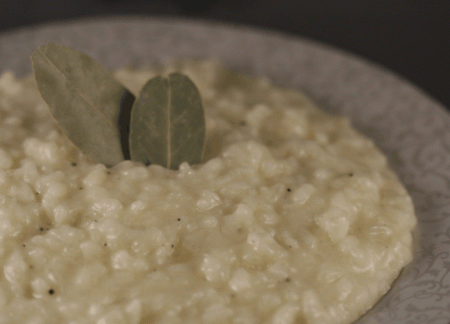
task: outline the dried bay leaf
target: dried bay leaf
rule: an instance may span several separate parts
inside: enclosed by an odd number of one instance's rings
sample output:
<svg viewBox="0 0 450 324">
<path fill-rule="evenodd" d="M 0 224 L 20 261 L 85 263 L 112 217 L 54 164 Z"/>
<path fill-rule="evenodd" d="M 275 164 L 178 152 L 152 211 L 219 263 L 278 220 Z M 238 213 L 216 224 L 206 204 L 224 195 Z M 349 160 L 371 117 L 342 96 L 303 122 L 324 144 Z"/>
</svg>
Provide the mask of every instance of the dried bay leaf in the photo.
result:
<svg viewBox="0 0 450 324">
<path fill-rule="evenodd" d="M 178 169 L 179 165 L 184 162 L 191 164 L 201 163 L 203 153 L 205 137 L 205 118 L 201 98 L 198 90 L 194 83 L 186 76 L 179 73 L 172 73 L 166 78 L 159 76 L 148 81 L 142 89 L 132 108 L 130 126 L 130 155 L 132 160 L 144 163 L 158 164 L 171 169 Z"/>
<path fill-rule="evenodd" d="M 97 61 L 85 54 L 58 44 L 52 43 L 38 48 L 31 56 L 36 83 L 42 97 L 49 107 L 52 114 L 67 137 L 95 162 L 102 163 L 109 167 L 129 158 L 138 162 L 158 164 L 176 170 L 182 162 L 196 164 L 201 162 L 203 153 L 205 137 L 205 118 L 200 95 L 195 85 L 188 77 L 178 73 L 171 73 L 168 78 L 158 77 L 151 80 L 146 84 L 137 99 L 124 87 Z"/>
<path fill-rule="evenodd" d="M 122 99 L 130 96 L 130 92 L 117 81 L 113 77 L 99 62 L 85 54 L 59 44 L 53 43 L 37 48 L 31 57 L 35 77 L 38 89 L 42 97 L 49 107 L 52 114 L 66 135 L 79 149 L 90 157 L 95 162 L 102 163 L 109 167 L 121 162 L 125 158 L 121 144 L 124 136 L 120 134 L 118 127 L 119 118 L 123 101 L 130 102 Z"/>
</svg>

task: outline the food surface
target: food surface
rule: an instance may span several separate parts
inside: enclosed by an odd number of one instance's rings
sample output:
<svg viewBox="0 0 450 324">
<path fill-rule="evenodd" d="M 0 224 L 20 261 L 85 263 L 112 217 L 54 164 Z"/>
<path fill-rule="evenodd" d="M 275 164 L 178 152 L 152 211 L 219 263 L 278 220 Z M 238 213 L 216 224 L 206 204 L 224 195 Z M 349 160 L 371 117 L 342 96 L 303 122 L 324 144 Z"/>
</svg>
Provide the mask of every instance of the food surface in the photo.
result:
<svg viewBox="0 0 450 324">
<path fill-rule="evenodd" d="M 40 96 L 32 77 L 20 80 L 9 73 L 0 76 L 0 270 L 0 323 L 28 323 L 167 324 L 176 323 L 295 324 L 350 323 L 367 311 L 388 289 L 401 270 L 412 258 L 412 231 L 416 224 L 411 198 L 388 165 L 385 157 L 372 142 L 353 129 L 347 119 L 326 114 L 317 108 L 301 93 L 272 85 L 268 79 L 247 77 L 226 71 L 213 61 L 191 62 L 174 62 L 166 67 L 138 69 L 125 68 L 115 71 L 116 78 L 135 93 L 154 75 L 182 71 L 194 81 L 202 94 L 206 124 L 206 142 L 203 162 L 198 165 L 181 164 L 178 170 L 126 161 L 109 168 L 92 162 L 62 134 Z"/>
</svg>

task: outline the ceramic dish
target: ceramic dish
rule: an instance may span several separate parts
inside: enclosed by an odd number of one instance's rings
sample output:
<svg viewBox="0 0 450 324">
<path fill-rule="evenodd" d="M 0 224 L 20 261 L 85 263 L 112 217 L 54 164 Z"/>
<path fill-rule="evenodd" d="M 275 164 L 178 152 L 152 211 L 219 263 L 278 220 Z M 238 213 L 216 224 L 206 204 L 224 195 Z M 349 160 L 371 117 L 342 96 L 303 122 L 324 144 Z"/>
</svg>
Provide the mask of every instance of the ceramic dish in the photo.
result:
<svg viewBox="0 0 450 324">
<path fill-rule="evenodd" d="M 148 18 L 123 17 L 107 19 L 94 19 L 54 24 L 0 34 L 0 73 L 10 70 L 21 76 L 31 73 L 30 55 L 36 47 L 49 42 L 58 42 L 80 50 L 98 59 L 110 69 L 129 64 L 138 66 L 144 63 L 162 63 L 174 58 L 193 58 L 216 57 L 227 66 L 246 73 L 267 76 L 278 84 L 301 89 L 327 111 L 349 117 L 355 127 L 374 140 L 388 157 L 390 163 L 413 197 L 418 219 L 418 246 L 413 262 L 406 267 L 391 289 L 371 310 L 358 320 L 358 324 L 388 323 L 393 324 L 448 324 L 450 319 L 450 116 L 440 104 L 406 81 L 380 67 L 344 52 L 314 42 L 266 31 L 209 22 Z"/>
</svg>

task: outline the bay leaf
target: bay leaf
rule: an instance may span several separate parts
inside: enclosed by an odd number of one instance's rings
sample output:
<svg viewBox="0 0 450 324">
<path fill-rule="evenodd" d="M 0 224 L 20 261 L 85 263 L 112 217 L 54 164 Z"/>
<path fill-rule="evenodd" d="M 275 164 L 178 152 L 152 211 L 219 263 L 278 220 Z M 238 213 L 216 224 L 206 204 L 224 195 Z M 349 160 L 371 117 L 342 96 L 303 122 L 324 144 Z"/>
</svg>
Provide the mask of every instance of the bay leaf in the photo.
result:
<svg viewBox="0 0 450 324">
<path fill-rule="evenodd" d="M 49 107 L 52 114 L 65 134 L 78 148 L 95 162 L 104 164 L 109 167 L 125 159 L 121 144 L 122 138 L 118 126 L 123 98 L 129 97 L 129 91 L 113 78 L 110 72 L 97 61 L 88 55 L 56 43 L 51 43 L 37 48 L 31 56 L 34 74 L 38 89 L 42 97 Z"/>
<path fill-rule="evenodd" d="M 148 164 L 157 164 L 172 169 L 178 169 L 181 163 L 197 164 L 201 162 L 203 154 L 205 137 L 205 120 L 202 102 L 198 89 L 188 77 L 180 73 L 172 73 L 167 78 L 160 76 L 153 78 L 146 83 L 134 103 L 131 114 L 130 129 L 130 155 L 132 160 Z"/>
</svg>

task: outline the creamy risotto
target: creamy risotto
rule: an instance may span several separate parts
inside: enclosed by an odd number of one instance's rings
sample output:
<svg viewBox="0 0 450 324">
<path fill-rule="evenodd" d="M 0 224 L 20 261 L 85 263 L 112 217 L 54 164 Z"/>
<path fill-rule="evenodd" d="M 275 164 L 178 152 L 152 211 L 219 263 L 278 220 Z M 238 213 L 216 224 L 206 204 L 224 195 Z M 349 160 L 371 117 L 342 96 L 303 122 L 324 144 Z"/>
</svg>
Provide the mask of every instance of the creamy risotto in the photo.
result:
<svg viewBox="0 0 450 324">
<path fill-rule="evenodd" d="M 177 70 L 189 75 L 199 88 L 204 102 L 207 128 L 206 151 L 203 164 L 191 166 L 184 162 L 177 171 L 125 161 L 112 168 L 90 162 L 61 134 L 40 97 L 32 77 L 18 81 L 10 72 L 0 78 L 0 323 L 41 324 L 79 323 L 116 324 L 224 323 L 257 324 L 350 323 L 366 311 L 386 292 L 403 267 L 412 259 L 412 230 L 416 223 L 411 199 L 387 164 L 386 159 L 370 140 L 357 133 L 344 118 L 331 116 L 319 110 L 301 93 L 272 86 L 267 79 L 254 79 L 225 71 L 212 61 L 175 63 L 162 69 L 120 69 L 115 76 L 136 93 L 145 82 L 156 74 Z"/>
</svg>

